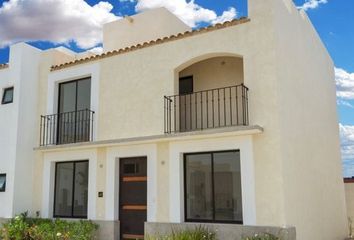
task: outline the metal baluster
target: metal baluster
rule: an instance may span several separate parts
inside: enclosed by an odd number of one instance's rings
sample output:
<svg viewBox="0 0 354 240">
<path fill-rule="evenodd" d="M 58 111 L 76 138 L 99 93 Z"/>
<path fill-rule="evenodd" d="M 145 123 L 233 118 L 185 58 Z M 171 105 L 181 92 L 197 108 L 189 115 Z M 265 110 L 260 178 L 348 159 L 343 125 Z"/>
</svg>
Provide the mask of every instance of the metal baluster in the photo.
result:
<svg viewBox="0 0 354 240">
<path fill-rule="evenodd" d="M 189 103 L 190 107 L 190 123 L 189 130 L 192 130 L 192 94 L 189 94 L 189 99 L 190 105 Z"/>
<path fill-rule="evenodd" d="M 233 123 L 232 108 L 232 87 L 229 88 L 229 92 L 230 102 L 229 100 L 230 104 L 230 124 L 232 127 Z"/>
<path fill-rule="evenodd" d="M 238 104 L 239 104 L 238 97 L 238 86 L 235 87 L 236 95 L 236 99 L 235 97 L 236 105 L 236 124 L 239 125 L 239 119 Z"/>
<path fill-rule="evenodd" d="M 195 116 L 196 120 L 196 124 L 195 129 L 198 129 L 198 112 L 197 108 L 198 110 L 197 105 L 197 93 L 194 93 L 195 97 L 195 108 L 196 106 L 195 110 L 196 118 Z"/>
<path fill-rule="evenodd" d="M 203 116 L 204 118 L 203 113 L 203 92 L 200 92 L 201 96 L 201 129 L 203 129 Z"/>
<path fill-rule="evenodd" d="M 174 132 L 178 131 L 177 130 L 176 125 L 176 96 L 174 96 Z"/>
<path fill-rule="evenodd" d="M 46 141 L 45 141 L 47 145 L 48 143 L 48 117 L 46 117 L 46 122 L 47 120 L 46 125 L 46 136 L 45 134 Z"/>
<path fill-rule="evenodd" d="M 220 89 L 218 89 L 218 127 L 220 127 Z"/>
<path fill-rule="evenodd" d="M 224 97 L 223 95 L 224 101 L 224 126 L 226 126 L 226 122 L 227 124 L 226 119 L 226 91 L 224 87 L 223 89 L 223 93 Z"/>
<path fill-rule="evenodd" d="M 163 130 L 165 134 L 166 132 L 166 113 L 167 115 L 166 106 L 166 96 L 164 96 L 163 101 Z"/>
<path fill-rule="evenodd" d="M 172 100 L 172 99 L 169 98 L 169 133 L 171 133 L 172 129 L 172 102 L 171 104 Z"/>
<path fill-rule="evenodd" d="M 215 125 L 215 118 L 214 114 L 215 116 L 214 102 L 214 90 L 212 90 L 212 110 L 213 124 L 213 129 Z"/>
<path fill-rule="evenodd" d="M 249 125 L 249 113 L 248 98 L 248 89 L 246 86 L 246 112 L 247 116 L 246 125 Z"/>
<path fill-rule="evenodd" d="M 186 96 L 188 95 L 184 95 L 184 129 L 182 130 L 186 131 L 187 129 L 187 115 L 185 114 L 187 114 L 186 110 L 187 112 L 186 105 L 187 107 L 186 100 Z"/>
<path fill-rule="evenodd" d="M 209 128 L 209 113 L 208 109 L 209 107 L 208 103 L 209 93 L 208 95 L 209 91 L 206 91 L 206 109 L 207 117 L 206 122 L 207 120 L 207 124 L 206 128 Z"/>
</svg>

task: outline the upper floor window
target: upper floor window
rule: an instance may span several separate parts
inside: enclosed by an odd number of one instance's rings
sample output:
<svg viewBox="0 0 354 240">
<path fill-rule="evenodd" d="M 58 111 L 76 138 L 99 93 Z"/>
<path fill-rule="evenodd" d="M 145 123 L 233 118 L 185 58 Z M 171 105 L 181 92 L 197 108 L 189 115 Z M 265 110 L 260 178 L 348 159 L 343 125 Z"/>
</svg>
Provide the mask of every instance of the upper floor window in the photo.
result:
<svg viewBox="0 0 354 240">
<path fill-rule="evenodd" d="M 13 95 L 14 89 L 15 88 L 12 87 L 4 89 L 3 94 L 2 100 L 2 104 L 8 104 L 13 102 Z"/>
<path fill-rule="evenodd" d="M 0 192 L 5 192 L 6 188 L 6 174 L 0 174 Z"/>
<path fill-rule="evenodd" d="M 183 77 L 179 79 L 179 94 L 183 95 L 185 94 L 189 94 L 193 93 L 193 76 L 186 76 L 188 77 Z"/>
</svg>

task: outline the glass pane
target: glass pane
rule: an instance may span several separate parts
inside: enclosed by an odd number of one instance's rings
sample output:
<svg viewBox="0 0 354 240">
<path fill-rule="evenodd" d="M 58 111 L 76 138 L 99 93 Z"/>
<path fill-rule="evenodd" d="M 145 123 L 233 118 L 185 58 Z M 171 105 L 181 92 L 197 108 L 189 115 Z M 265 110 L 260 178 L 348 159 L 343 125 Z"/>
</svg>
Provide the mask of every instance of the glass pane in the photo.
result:
<svg viewBox="0 0 354 240">
<path fill-rule="evenodd" d="M 184 94 L 188 94 L 193 93 L 193 77 L 191 76 L 192 77 L 181 78 L 179 81 L 179 94 L 183 95 Z"/>
<path fill-rule="evenodd" d="M 60 96 L 59 113 L 76 111 L 75 110 L 76 108 L 76 82 L 68 82 L 70 83 L 66 83 L 60 84 Z"/>
<path fill-rule="evenodd" d="M 76 118 L 76 141 L 78 142 L 87 141 L 89 140 L 90 132 L 90 115 L 89 111 L 84 111 L 90 109 L 90 98 L 91 80 L 89 79 L 84 79 L 86 80 L 82 80 L 78 81 L 77 109 L 79 112 L 78 111 Z"/>
<path fill-rule="evenodd" d="M 4 98 L 4 102 L 8 103 L 12 102 L 14 93 L 14 89 L 12 88 L 8 88 L 10 89 L 6 89 L 4 94 L 5 94 Z"/>
<path fill-rule="evenodd" d="M 6 176 L 7 175 L 3 174 L 1 175 L 0 176 L 0 191 L 5 191 L 6 181 Z"/>
<path fill-rule="evenodd" d="M 72 189 L 73 183 L 73 163 L 60 163 L 56 165 L 56 178 L 55 201 L 55 210 L 54 215 L 57 216 L 70 217 L 72 214 L 72 197 L 73 187 Z"/>
<path fill-rule="evenodd" d="M 77 217 L 86 217 L 87 215 L 88 192 L 88 169 L 89 165 L 88 162 L 77 162 L 75 168 L 75 180 L 74 201 L 74 216 Z"/>
<path fill-rule="evenodd" d="M 242 221 L 242 198 L 241 183 L 240 160 L 240 156 L 239 152 L 226 152 L 222 153 L 214 153 L 214 169 L 215 203 L 215 220 L 222 221 Z"/>
<path fill-rule="evenodd" d="M 187 219 L 213 220 L 212 188 L 211 159 L 211 154 L 199 154 L 197 155 L 186 155 L 186 191 L 187 207 Z"/>
<path fill-rule="evenodd" d="M 90 102 L 91 84 L 91 79 L 89 78 L 87 79 L 78 81 L 78 88 L 77 105 L 77 109 L 78 111 L 88 109 L 90 109 Z"/>
</svg>

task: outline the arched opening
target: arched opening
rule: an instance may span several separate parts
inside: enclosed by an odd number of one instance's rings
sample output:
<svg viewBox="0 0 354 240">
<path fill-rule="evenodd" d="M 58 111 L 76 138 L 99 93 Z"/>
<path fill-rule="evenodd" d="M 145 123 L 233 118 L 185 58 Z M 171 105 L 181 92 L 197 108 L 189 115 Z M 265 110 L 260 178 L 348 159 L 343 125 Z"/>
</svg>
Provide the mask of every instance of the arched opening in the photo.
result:
<svg viewBox="0 0 354 240">
<path fill-rule="evenodd" d="M 233 56 L 227 55 L 221 56 L 215 55 L 206 59 L 192 60 L 189 65 L 185 64 L 181 65 L 177 72 L 176 95 L 165 98 L 165 133 L 176 132 L 183 132 L 214 128 L 244 125 L 248 125 L 248 89 L 244 85 L 243 61 L 242 57 Z"/>
</svg>

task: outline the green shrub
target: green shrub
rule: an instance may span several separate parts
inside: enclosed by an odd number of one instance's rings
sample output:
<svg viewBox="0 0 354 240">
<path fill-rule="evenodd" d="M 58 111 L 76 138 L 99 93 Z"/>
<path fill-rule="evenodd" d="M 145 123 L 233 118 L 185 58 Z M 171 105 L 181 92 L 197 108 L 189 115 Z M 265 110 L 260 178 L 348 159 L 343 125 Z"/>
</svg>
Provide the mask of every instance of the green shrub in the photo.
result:
<svg viewBox="0 0 354 240">
<path fill-rule="evenodd" d="M 89 221 L 66 221 L 62 220 L 38 219 L 28 218 L 26 213 L 15 217 L 15 218 L 4 224 L 2 228 L 0 228 L 0 239 L 7 240 L 89 240 L 94 239 L 94 235 L 99 226 Z"/>
<path fill-rule="evenodd" d="M 147 236 L 146 240 L 215 240 L 216 238 L 216 234 L 208 229 L 209 228 L 201 227 L 201 226 L 192 230 L 188 230 L 172 231 L 171 235 L 161 236 Z"/>
<path fill-rule="evenodd" d="M 241 240 L 279 240 L 281 239 L 271 234 L 263 233 L 265 234 L 255 234 L 254 236 L 250 237 L 246 237 Z"/>
</svg>

